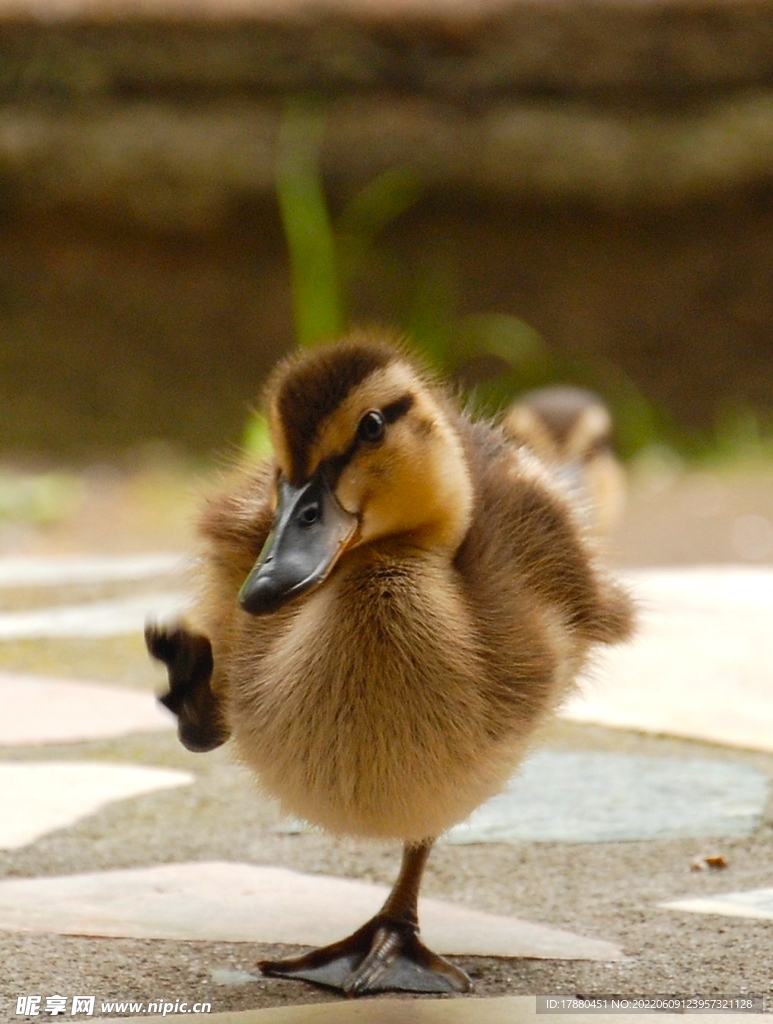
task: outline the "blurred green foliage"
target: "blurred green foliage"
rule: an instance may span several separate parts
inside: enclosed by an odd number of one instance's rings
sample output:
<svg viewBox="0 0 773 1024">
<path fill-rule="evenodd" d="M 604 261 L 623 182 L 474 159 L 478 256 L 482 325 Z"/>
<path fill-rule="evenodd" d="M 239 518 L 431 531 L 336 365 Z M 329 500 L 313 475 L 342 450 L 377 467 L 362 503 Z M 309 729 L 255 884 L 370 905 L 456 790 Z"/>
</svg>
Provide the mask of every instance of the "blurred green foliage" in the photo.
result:
<svg viewBox="0 0 773 1024">
<path fill-rule="evenodd" d="M 746 403 L 727 403 L 718 415 L 712 437 L 692 439 L 692 450 L 700 461 L 712 464 L 722 464 L 744 462 L 754 462 L 768 464 L 773 460 L 773 415 L 766 419 Z"/>
<path fill-rule="evenodd" d="M 609 361 L 568 356 L 551 350 L 536 330 L 514 315 L 493 311 L 462 315 L 456 310 L 460 291 L 452 259 L 440 252 L 416 276 L 409 310 L 402 323 L 396 311 L 392 326 L 402 329 L 426 362 L 459 386 L 479 412 L 492 414 L 506 407 L 519 392 L 557 382 L 570 383 L 595 390 L 609 404 L 617 425 L 619 450 L 625 457 L 652 443 L 676 443 L 676 432 L 663 413 L 658 412 L 621 369 Z M 321 181 L 320 150 L 325 124 L 325 107 L 291 99 L 286 105 L 278 143 L 277 194 L 290 260 L 296 341 L 300 348 L 327 342 L 342 334 L 352 321 L 352 287 L 368 260 L 377 258 L 376 245 L 382 231 L 416 204 L 424 192 L 420 178 L 409 168 L 394 168 L 378 176 L 345 204 L 337 217 L 331 215 Z M 247 424 L 244 440 L 247 451 L 260 458 L 271 451 L 265 419 L 257 412 Z"/>
<path fill-rule="evenodd" d="M 74 475 L 62 472 L 52 472 L 37 474 L 17 472 L 4 468 L 0 473 L 0 522 L 24 522 L 41 526 L 49 525 L 64 520 L 70 516 L 82 500 L 82 489 L 79 481 Z"/>
</svg>

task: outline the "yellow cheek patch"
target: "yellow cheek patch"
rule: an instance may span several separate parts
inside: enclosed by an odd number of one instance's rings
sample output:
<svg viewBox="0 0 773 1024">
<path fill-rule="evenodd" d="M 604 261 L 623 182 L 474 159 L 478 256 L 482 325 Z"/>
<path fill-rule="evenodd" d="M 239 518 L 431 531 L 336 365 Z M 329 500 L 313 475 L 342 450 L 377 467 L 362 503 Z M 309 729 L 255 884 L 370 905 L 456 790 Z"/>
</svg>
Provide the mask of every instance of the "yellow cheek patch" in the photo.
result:
<svg viewBox="0 0 773 1024">
<path fill-rule="evenodd" d="M 503 427 L 505 431 L 516 443 L 525 444 L 543 458 L 552 459 L 557 455 L 554 439 L 542 420 L 531 408 L 523 405 L 517 405 L 512 408 L 503 421 Z"/>
<path fill-rule="evenodd" d="M 610 414 L 602 405 L 590 405 L 580 414 L 567 439 L 567 456 L 580 457 L 591 451 L 597 444 L 608 442 L 612 432 L 612 423 Z"/>
<path fill-rule="evenodd" d="M 409 414 L 395 423 L 384 446 L 365 454 L 343 472 L 337 488 L 337 497 L 344 507 L 359 514 L 361 519 L 360 543 L 366 543 L 389 537 L 408 539 L 411 544 L 430 549 L 455 549 L 468 530 L 472 508 L 473 490 L 468 469 L 458 437 L 439 408 L 427 393 L 419 395 Z"/>
</svg>

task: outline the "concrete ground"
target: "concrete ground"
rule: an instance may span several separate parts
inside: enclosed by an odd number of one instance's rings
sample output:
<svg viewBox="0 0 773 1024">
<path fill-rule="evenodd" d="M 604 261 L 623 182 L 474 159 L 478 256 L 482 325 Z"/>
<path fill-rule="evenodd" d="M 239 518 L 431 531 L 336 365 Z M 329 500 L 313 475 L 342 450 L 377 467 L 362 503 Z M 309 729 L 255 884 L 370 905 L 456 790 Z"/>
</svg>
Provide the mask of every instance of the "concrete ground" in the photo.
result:
<svg viewBox="0 0 773 1024">
<path fill-rule="evenodd" d="M 436 847 L 429 864 L 422 893 L 500 915 L 509 914 L 610 942 L 624 950 L 624 959 L 607 961 L 458 957 L 475 982 L 475 997 L 529 995 L 758 996 L 773 1004 L 773 920 L 663 909 L 659 904 L 682 898 L 773 887 L 773 801 L 767 804 L 759 827 L 750 836 L 717 835 L 621 842 L 534 842 Z M 278 832 L 276 814 L 224 748 L 207 755 L 189 754 L 170 731 L 157 730 L 76 742 L 17 744 L 0 747 L 0 763 L 67 761 L 129 764 L 191 772 L 194 783 L 120 800 L 26 845 L 0 851 L 0 878 L 44 877 L 177 862 L 214 860 L 279 865 L 300 871 L 392 884 L 399 863 L 398 849 L 306 832 Z M 0 1021 L 17 1021 L 17 999 L 32 995 L 48 996 L 94 995 L 97 1010 L 106 1001 L 207 1001 L 218 1012 L 329 1002 L 339 997 L 304 984 L 259 977 L 254 962 L 290 950 L 256 943 L 89 937 L 0 930 Z M 613 560 L 625 567 L 731 563 L 773 565 L 773 469 L 769 466 L 690 471 L 660 454 L 637 468 L 627 512 L 613 539 Z M 128 475 L 105 471 L 63 481 L 53 513 L 8 515 L 0 531 L 0 552 L 34 555 L 184 550 L 188 535 L 187 516 L 206 480 L 169 466 Z M 144 692 L 161 687 L 162 675 L 149 664 L 140 634 L 101 637 L 24 637 L 0 641 L 0 669 L 95 681 Z M 557 719 L 539 739 L 543 749 L 713 760 L 751 766 L 773 778 L 773 743 L 759 750 Z M 125 580 L 108 583 L 72 582 L 49 587 L 17 585 L 0 589 L 0 613 L 143 595 L 148 581 Z M 725 866 L 692 871 L 693 861 L 709 856 Z"/>
</svg>

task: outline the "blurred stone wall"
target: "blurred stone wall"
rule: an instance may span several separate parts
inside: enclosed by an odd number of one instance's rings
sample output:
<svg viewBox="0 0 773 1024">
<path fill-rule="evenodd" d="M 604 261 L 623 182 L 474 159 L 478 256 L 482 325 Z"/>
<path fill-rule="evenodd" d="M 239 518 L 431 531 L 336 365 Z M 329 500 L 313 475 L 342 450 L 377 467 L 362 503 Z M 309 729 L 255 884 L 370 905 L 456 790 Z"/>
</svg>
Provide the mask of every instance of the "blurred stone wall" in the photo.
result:
<svg viewBox="0 0 773 1024">
<path fill-rule="evenodd" d="M 89 459 L 155 437 L 169 437 L 202 452 L 236 439 L 268 366 L 293 340 L 287 259 L 273 191 L 277 131 L 286 95 L 311 98 L 327 111 L 323 171 L 334 208 L 384 169 L 410 168 L 423 182 L 422 200 L 391 225 L 355 292 L 354 315 L 359 320 L 404 318 L 414 280 L 438 261 L 451 268 L 456 310 L 509 312 L 530 321 L 557 350 L 611 357 L 684 426 L 708 429 L 725 406 L 750 405 L 766 416 L 773 400 L 773 3 L 766 0 L 280 0 L 0 0 L 0 435 L 5 455 L 29 452 Z"/>
</svg>

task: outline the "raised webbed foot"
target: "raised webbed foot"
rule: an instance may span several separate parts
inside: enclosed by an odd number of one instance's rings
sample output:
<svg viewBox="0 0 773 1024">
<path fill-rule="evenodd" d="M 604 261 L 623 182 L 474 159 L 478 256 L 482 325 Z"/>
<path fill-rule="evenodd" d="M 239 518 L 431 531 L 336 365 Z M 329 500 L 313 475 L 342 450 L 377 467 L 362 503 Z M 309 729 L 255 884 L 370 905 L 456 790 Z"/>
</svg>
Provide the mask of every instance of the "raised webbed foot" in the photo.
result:
<svg viewBox="0 0 773 1024">
<path fill-rule="evenodd" d="M 210 686 L 213 664 L 211 644 L 205 636 L 193 633 L 181 626 L 167 627 L 149 624 L 145 628 L 145 640 L 149 653 L 167 666 L 170 688 L 168 693 L 159 697 L 160 702 L 177 716 L 179 737 L 184 746 L 193 752 L 204 752 L 216 748 L 228 739 L 228 730 L 222 718 L 218 701 Z"/>
<path fill-rule="evenodd" d="M 346 939 L 300 956 L 277 961 L 261 961 L 258 965 L 265 975 L 305 980 L 316 984 L 341 990 L 351 997 L 386 991 L 398 991 L 436 993 L 464 992 L 471 991 L 472 985 L 468 975 L 444 958 L 430 951 L 419 939 L 417 927 L 411 922 L 378 915 Z"/>
</svg>

